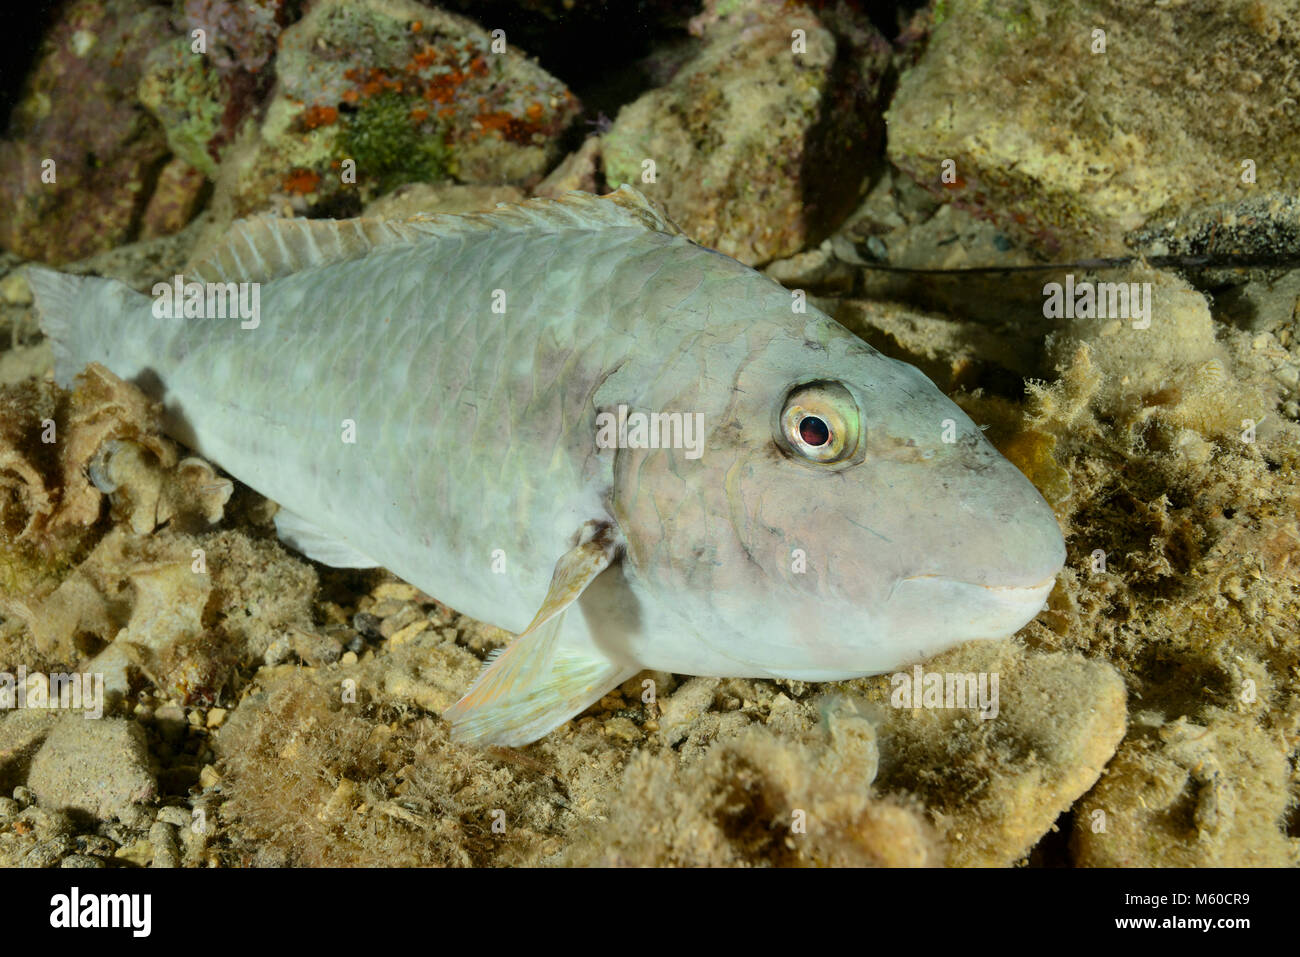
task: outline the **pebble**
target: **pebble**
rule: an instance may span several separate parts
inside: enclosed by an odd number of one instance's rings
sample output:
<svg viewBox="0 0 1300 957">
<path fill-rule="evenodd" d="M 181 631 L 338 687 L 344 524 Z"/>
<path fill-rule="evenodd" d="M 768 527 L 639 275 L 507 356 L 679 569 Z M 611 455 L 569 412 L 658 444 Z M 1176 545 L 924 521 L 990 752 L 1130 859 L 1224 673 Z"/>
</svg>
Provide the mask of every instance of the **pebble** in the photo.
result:
<svg viewBox="0 0 1300 957">
<path fill-rule="evenodd" d="M 81 835 L 76 838 L 76 847 L 79 854 L 103 857 L 109 857 L 113 856 L 118 846 L 114 841 L 107 837 L 95 834 Z"/>
<path fill-rule="evenodd" d="M 190 826 L 192 819 L 192 815 L 189 808 L 181 806 L 166 806 L 159 809 L 156 821 L 180 828 L 185 828 Z"/>
<path fill-rule="evenodd" d="M 228 714 L 228 710 L 224 708 L 215 707 L 208 710 L 206 721 L 206 726 L 210 729 L 220 728 L 224 723 Z"/>
<path fill-rule="evenodd" d="M 200 786 L 205 789 L 213 788 L 219 785 L 221 781 L 221 777 L 213 765 L 209 764 L 203 767 L 200 773 L 199 780 Z"/>
<path fill-rule="evenodd" d="M 390 618 L 412 607 L 411 603 L 395 599 L 386 599 L 377 602 L 369 609 L 369 613 L 380 619 Z"/>
<path fill-rule="evenodd" d="M 381 636 L 379 630 L 381 623 L 381 618 L 365 610 L 365 612 L 359 612 L 353 617 L 352 628 L 362 636 L 371 640 L 379 640 Z"/>
<path fill-rule="evenodd" d="M 295 631 L 290 641 L 293 652 L 306 664 L 311 667 L 319 667 L 337 661 L 342 652 L 342 646 L 338 640 L 326 635 L 309 633 L 304 631 Z"/>
<path fill-rule="evenodd" d="M 12 797 L 22 808 L 26 808 L 33 803 L 35 799 L 33 793 L 28 787 L 22 786 L 14 787 Z"/>
<path fill-rule="evenodd" d="M 60 864 L 60 868 L 102 868 L 106 867 L 105 861 L 99 857 L 83 854 L 73 854 L 64 858 Z"/>
<path fill-rule="evenodd" d="M 140 839 L 129 845 L 119 848 L 115 854 L 115 858 L 127 861 L 143 867 L 148 866 L 153 856 L 153 849 L 148 840 Z"/>
<path fill-rule="evenodd" d="M 404 602 L 423 602 L 428 601 L 428 597 L 418 589 L 411 585 L 404 582 L 387 582 L 377 586 L 372 593 L 376 600 L 394 599 Z"/>
<path fill-rule="evenodd" d="M 51 867 L 67 854 L 72 851 L 74 844 L 72 837 L 68 835 L 61 835 L 57 837 L 42 841 L 33 847 L 23 858 L 20 866 L 26 868 L 44 868 Z"/>
<path fill-rule="evenodd" d="M 175 868 L 180 866 L 180 853 L 175 826 L 158 820 L 150 829 L 148 840 L 153 849 L 153 858 L 151 866 L 155 868 Z"/>
<path fill-rule="evenodd" d="M 15 270 L 5 275 L 0 282 L 0 298 L 11 305 L 22 306 L 30 305 L 33 301 L 31 289 L 24 271 Z"/>
<path fill-rule="evenodd" d="M 390 639 L 397 633 L 403 630 L 410 625 L 424 619 L 421 611 L 417 606 L 408 604 L 403 606 L 402 610 L 391 616 L 384 618 L 379 627 L 381 638 Z"/>
<path fill-rule="evenodd" d="M 603 726 L 603 733 L 612 739 L 626 743 L 636 743 L 643 739 L 644 734 L 641 728 L 628 718 L 623 716 L 616 716 L 607 720 Z"/>
<path fill-rule="evenodd" d="M 389 637 L 389 647 L 399 646 L 408 642 L 417 635 L 431 627 L 431 622 L 426 618 L 420 618 L 397 631 Z"/>
<path fill-rule="evenodd" d="M 16 820 L 29 826 L 32 831 L 43 837 L 49 837 L 73 834 L 76 829 L 68 816 L 64 813 L 43 808 L 38 805 L 33 805 L 21 811 L 17 816 Z"/>
<path fill-rule="evenodd" d="M 21 809 L 21 805 L 16 801 L 11 798 L 0 798 L 0 823 L 6 822 L 12 819 L 18 814 Z"/>
<path fill-rule="evenodd" d="M 134 804 L 118 811 L 117 818 L 128 828 L 134 830 L 142 830 L 150 826 L 154 820 L 155 812 L 151 809 L 138 804 Z"/>
<path fill-rule="evenodd" d="M 263 663 L 269 666 L 275 666 L 280 664 L 288 658 L 291 651 L 291 642 L 287 636 L 282 635 L 273 640 L 268 646 L 263 656 Z"/>
</svg>

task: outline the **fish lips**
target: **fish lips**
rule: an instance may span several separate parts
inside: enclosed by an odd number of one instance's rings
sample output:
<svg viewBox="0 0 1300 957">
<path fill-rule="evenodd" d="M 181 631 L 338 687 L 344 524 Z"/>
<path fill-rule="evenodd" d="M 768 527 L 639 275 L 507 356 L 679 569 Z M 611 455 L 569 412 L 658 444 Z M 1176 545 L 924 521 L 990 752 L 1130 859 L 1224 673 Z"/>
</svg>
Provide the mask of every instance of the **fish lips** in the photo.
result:
<svg viewBox="0 0 1300 957">
<path fill-rule="evenodd" d="M 1035 617 L 1043 609 L 1055 583 L 1058 568 L 1041 580 L 1027 584 L 998 585 L 967 581 L 938 574 L 917 574 L 900 579 L 891 591 L 886 605 L 895 628 L 904 633 L 911 631 L 940 641 L 945 648 L 966 640 L 1004 638 L 1016 632 Z"/>
</svg>

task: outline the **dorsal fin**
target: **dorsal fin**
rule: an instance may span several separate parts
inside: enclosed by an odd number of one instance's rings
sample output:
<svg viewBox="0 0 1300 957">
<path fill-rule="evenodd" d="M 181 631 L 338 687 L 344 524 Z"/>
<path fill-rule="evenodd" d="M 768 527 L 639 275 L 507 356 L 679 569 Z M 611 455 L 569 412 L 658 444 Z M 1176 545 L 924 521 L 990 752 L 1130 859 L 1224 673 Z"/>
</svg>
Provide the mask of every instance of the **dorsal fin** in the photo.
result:
<svg viewBox="0 0 1300 957">
<path fill-rule="evenodd" d="M 626 184 L 605 197 L 574 190 L 556 199 L 539 198 L 516 204 L 502 204 L 490 211 L 466 214 L 421 214 L 406 220 L 387 220 L 365 217 L 341 220 L 286 219 L 266 216 L 236 221 L 229 239 L 208 252 L 187 270 L 189 276 L 202 282 L 246 281 L 264 282 L 308 268 L 361 258 L 375 248 L 492 230 L 535 230 L 547 232 L 576 228 L 638 227 L 671 235 L 681 232 L 654 203 Z"/>
</svg>

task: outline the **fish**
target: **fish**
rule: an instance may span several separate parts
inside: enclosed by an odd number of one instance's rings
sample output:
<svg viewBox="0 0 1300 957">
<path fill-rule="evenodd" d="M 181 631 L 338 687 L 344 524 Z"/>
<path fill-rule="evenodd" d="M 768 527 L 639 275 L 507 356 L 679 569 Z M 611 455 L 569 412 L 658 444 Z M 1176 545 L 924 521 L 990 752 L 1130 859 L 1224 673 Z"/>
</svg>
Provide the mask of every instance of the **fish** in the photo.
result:
<svg viewBox="0 0 1300 957">
<path fill-rule="evenodd" d="M 540 739 L 641 671 L 828 682 L 887 672 L 963 642 L 1008 637 L 1040 613 L 1066 558 L 1062 534 L 1050 505 L 972 420 L 915 367 L 882 354 L 793 291 L 684 235 L 660 207 L 626 184 L 605 197 L 576 192 L 465 215 L 424 215 L 405 220 L 244 219 L 175 286 L 196 315 L 185 317 L 167 283 L 145 296 L 119 282 L 29 266 L 29 278 L 62 384 L 95 361 L 160 401 L 167 433 L 280 506 L 275 519 L 280 540 L 312 559 L 335 567 L 383 567 L 459 612 L 516 634 L 443 716 L 454 742 L 517 747 Z M 251 284 L 256 317 L 203 315 L 203 289 L 234 294 L 238 283 Z"/>
</svg>

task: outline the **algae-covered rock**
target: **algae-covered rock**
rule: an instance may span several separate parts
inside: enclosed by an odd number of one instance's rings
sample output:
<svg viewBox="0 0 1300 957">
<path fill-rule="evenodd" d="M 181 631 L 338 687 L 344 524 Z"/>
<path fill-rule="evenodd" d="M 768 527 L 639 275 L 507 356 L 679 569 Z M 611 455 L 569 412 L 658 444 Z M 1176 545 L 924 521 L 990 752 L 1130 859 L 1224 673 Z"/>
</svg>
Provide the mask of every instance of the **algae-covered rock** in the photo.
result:
<svg viewBox="0 0 1300 957">
<path fill-rule="evenodd" d="M 1049 339 L 1048 360 L 1060 366 L 1068 363 L 1081 345 L 1086 345 L 1090 361 L 1107 383 L 1097 411 L 1146 430 L 1154 420 L 1169 431 L 1188 429 L 1206 438 L 1236 438 L 1245 430 L 1271 432 L 1278 424 L 1269 414 L 1276 407 L 1280 390 L 1278 384 L 1233 359 L 1233 337 L 1216 326 L 1204 296 L 1176 275 L 1139 265 L 1121 272 L 1113 271 L 1105 275 L 1048 275 L 1066 298 L 1067 282 L 1077 289 L 1096 289 L 1096 303 L 1086 316 L 1079 307 L 1085 300 L 1082 292 L 1075 293 L 1073 314 L 1057 319 L 1058 329 Z M 1129 309 L 1117 315 L 1112 290 L 1128 295 Z"/>
<path fill-rule="evenodd" d="M 870 685 L 879 704 L 887 693 L 890 706 L 879 723 L 882 760 L 877 786 L 885 793 L 902 792 L 917 796 L 931 812 L 948 847 L 947 864 L 967 866 L 1005 866 L 1022 859 L 1063 813 L 1093 785 L 1124 736 L 1126 721 L 1125 686 L 1119 675 L 1107 664 L 1070 656 L 1027 653 L 1012 642 L 975 643 L 942 654 L 923 665 L 921 688 L 929 675 L 939 675 L 945 691 L 933 701 L 900 697 L 899 687 L 914 684 L 915 676 L 908 670 L 886 683 L 878 679 Z M 970 676 L 984 700 L 967 699 L 965 709 L 956 695 L 957 681 L 971 689 Z M 948 676 L 955 676 L 951 703 L 948 699 Z"/>
<path fill-rule="evenodd" d="M 165 131 L 168 145 L 175 157 L 209 178 L 215 178 L 218 164 L 231 138 L 232 130 L 228 115 L 234 105 L 228 88 L 206 54 L 194 51 L 190 38 L 180 36 L 156 47 L 145 58 L 143 72 L 138 87 L 139 100 L 154 116 Z"/>
<path fill-rule="evenodd" d="M 154 176 L 169 154 L 163 131 L 135 99 L 142 51 L 167 31 L 165 9 L 139 0 L 79 0 L 64 8 L 43 42 L 40 55 L 0 146 L 0 243 L 24 257 L 62 264 L 133 240 L 137 221 L 149 198 Z"/>
<path fill-rule="evenodd" d="M 902 77 L 888 113 L 890 160 L 937 194 L 973 208 L 1045 249 L 1095 256 L 1122 250 L 1122 236 L 1150 219 L 1257 189 L 1278 189 L 1300 177 L 1300 133 L 1290 105 L 1300 94 L 1300 18 L 1289 4 L 1214 0 L 1155 5 L 1137 0 L 1068 0 L 1056 3 L 945 0 L 936 7 L 936 25 L 922 60 Z"/>
<path fill-rule="evenodd" d="M 241 129 L 262 103 L 273 82 L 272 61 L 281 29 L 291 14 L 282 0 L 185 0 L 179 34 L 153 46 L 145 56 L 136 96 L 163 128 L 174 158 L 164 171 L 142 227 L 142 236 L 162 235 L 176 230 L 191 218 Z"/>
<path fill-rule="evenodd" d="M 557 155 L 557 138 L 579 109 L 568 90 L 520 52 L 467 19 L 406 0 L 324 0 L 282 33 L 276 62 L 277 86 L 259 128 L 248 132 L 220 171 L 214 203 L 221 217 L 230 218 L 265 209 L 277 199 L 338 215 L 358 212 L 365 202 L 404 183 L 455 180 L 475 184 L 526 184 L 540 180 Z"/>
<path fill-rule="evenodd" d="M 877 100 L 888 61 L 888 45 L 871 27 L 835 5 L 816 13 L 809 7 L 766 0 L 709 2 L 692 27 L 702 37 L 702 48 L 664 85 L 623 108 L 601 142 L 605 179 L 612 188 L 627 182 L 663 203 L 674 220 L 695 240 L 752 265 L 790 255 L 811 242 L 820 241 L 856 201 L 881 132 Z"/>
<path fill-rule="evenodd" d="M 612 798 L 608 822 L 580 837 L 560 860 L 566 864 L 637 866 L 932 866 L 942 861 L 942 841 L 919 808 L 905 799 L 881 798 L 870 791 L 878 759 L 876 732 L 870 721 L 849 707 L 831 707 L 819 733 L 804 736 L 784 735 L 756 726 L 718 742 L 687 764 L 672 751 L 642 752 L 629 763 L 621 792 Z"/>
<path fill-rule="evenodd" d="M 1076 814 L 1073 841 L 1076 859 L 1081 865 L 1111 867 L 1300 866 L 1300 841 L 1286 834 L 1285 819 L 1289 803 L 1287 786 L 1290 770 L 1284 753 L 1264 739 L 1268 734 L 1251 716 L 1220 712 L 1211 715 L 1206 727 L 1183 718 L 1165 723 L 1158 715 L 1148 713 L 1111 764 L 1099 785 L 1082 801 Z"/>
</svg>

